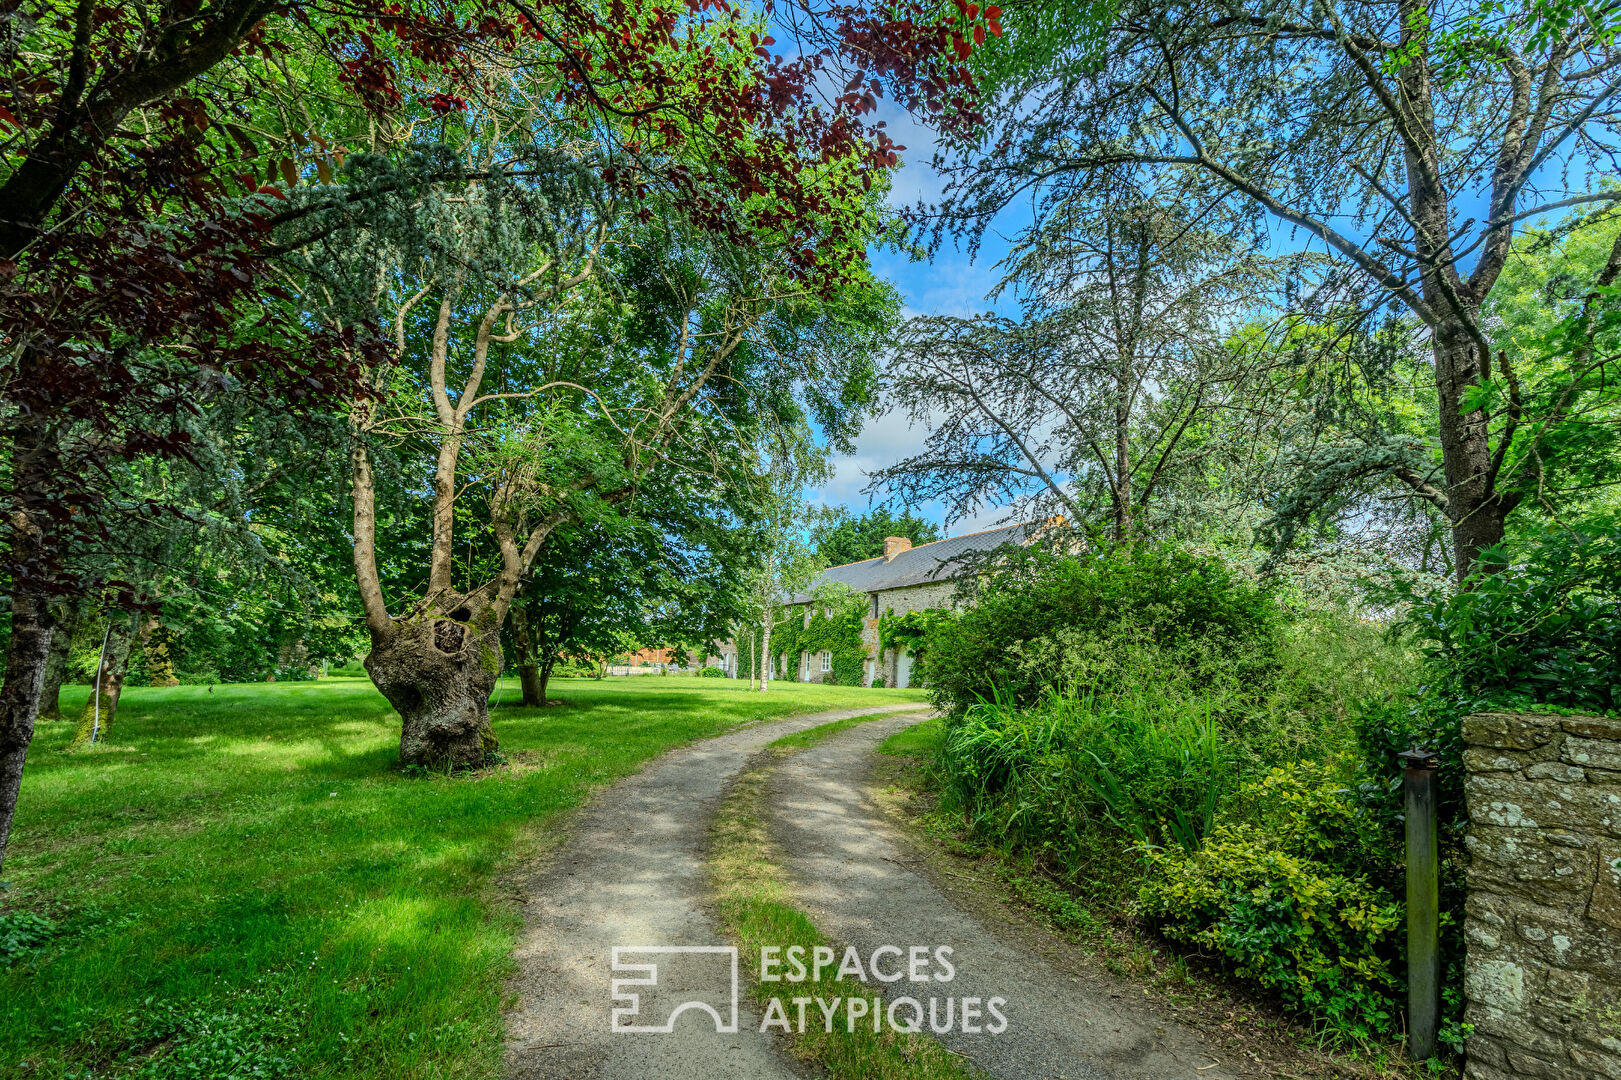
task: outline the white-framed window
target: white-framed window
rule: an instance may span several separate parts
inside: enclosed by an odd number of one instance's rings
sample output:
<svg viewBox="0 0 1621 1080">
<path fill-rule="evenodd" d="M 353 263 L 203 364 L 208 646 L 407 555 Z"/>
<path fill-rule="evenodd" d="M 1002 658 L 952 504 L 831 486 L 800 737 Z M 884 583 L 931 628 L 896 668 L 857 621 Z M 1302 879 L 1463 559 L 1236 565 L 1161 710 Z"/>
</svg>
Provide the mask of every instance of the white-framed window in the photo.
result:
<svg viewBox="0 0 1621 1080">
<path fill-rule="evenodd" d="M 832 659 L 831 652 L 825 650 L 819 653 L 820 659 L 820 671 L 824 673 L 831 671 L 832 665 Z"/>
</svg>

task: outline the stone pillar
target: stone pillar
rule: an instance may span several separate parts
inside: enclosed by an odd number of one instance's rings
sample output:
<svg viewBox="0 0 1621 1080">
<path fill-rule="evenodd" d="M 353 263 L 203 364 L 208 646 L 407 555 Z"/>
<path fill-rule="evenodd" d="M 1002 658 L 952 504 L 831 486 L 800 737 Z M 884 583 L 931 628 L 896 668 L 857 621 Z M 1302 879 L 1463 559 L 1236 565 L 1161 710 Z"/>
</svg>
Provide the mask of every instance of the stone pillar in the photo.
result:
<svg viewBox="0 0 1621 1080">
<path fill-rule="evenodd" d="M 1621 1080 L 1621 721 L 1541 714 L 1485 713 L 1464 719 L 1466 794 L 1470 818 L 1467 916 L 1466 1021 L 1475 1027 L 1466 1047 L 1469 1080 Z"/>
</svg>

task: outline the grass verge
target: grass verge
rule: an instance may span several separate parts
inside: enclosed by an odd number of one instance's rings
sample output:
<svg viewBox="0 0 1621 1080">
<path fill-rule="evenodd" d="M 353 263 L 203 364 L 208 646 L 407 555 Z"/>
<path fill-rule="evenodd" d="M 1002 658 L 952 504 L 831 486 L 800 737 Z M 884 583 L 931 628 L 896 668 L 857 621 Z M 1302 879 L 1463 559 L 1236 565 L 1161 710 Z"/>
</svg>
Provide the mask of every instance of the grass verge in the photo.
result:
<svg viewBox="0 0 1621 1080">
<path fill-rule="evenodd" d="M 809 956 L 815 947 L 832 945 L 795 904 L 768 829 L 769 782 L 777 760 L 852 725 L 850 721 L 837 721 L 776 741 L 734 784 L 718 812 L 712 836 L 709 864 L 721 925 L 747 958 L 758 957 L 763 946 L 801 946 Z M 822 1066 L 832 1080 L 980 1080 L 983 1074 L 927 1035 L 899 1033 L 886 1025 L 878 1034 L 865 1022 L 850 1021 L 847 1009 L 828 1018 L 812 1005 L 804 1031 L 793 1030 L 787 1037 L 794 1055 Z M 788 1018 L 797 1026 L 796 1009 L 786 998 L 810 997 L 838 1003 L 850 984 L 840 982 L 832 971 L 823 971 L 820 979 L 796 983 L 791 993 L 770 989 L 752 973 L 748 981 L 753 997 L 764 1011 L 773 997 L 780 997 Z M 874 997 L 863 984 L 863 996 Z"/>
<path fill-rule="evenodd" d="M 784 736 L 768 744 L 769 748 L 790 751 L 804 749 L 857 725 L 877 720 L 893 718 L 894 713 L 850 717 L 820 725 Z"/>
<path fill-rule="evenodd" d="M 43 723 L 29 759 L 5 874 L 11 885 L 0 920 L 0 1075 L 57 1078 L 119 1077 L 275 1080 L 279 1077 L 480 1078 L 501 1075 L 501 998 L 520 921 L 496 885 L 501 870 L 534 853 L 565 812 L 594 790 L 675 746 L 747 723 L 797 713 L 919 700 L 917 692 L 785 684 L 755 695 L 735 681 L 651 677 L 553 683 L 564 704 L 540 709 L 497 707 L 492 716 L 508 763 L 473 775 L 405 775 L 396 768 L 399 720 L 367 680 L 128 689 L 106 745 L 88 752 L 64 753 L 72 725 Z M 70 686 L 63 701 L 71 715 L 87 691 Z M 516 684 L 504 679 L 494 700 L 516 700 Z"/>
</svg>

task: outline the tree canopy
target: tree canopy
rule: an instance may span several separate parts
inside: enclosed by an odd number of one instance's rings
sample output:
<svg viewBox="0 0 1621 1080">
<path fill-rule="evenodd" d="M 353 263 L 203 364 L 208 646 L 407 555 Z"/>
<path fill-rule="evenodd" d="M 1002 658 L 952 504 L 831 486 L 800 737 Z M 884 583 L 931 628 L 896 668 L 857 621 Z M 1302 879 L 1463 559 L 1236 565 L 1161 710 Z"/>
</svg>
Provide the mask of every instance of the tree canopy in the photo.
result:
<svg viewBox="0 0 1621 1080">
<path fill-rule="evenodd" d="M 1566 321 L 1567 353 L 1582 358 L 1563 372 L 1552 392 L 1532 400 L 1513 356 L 1494 336 L 1486 314 L 1519 238 L 1532 221 L 1570 207 L 1598 208 L 1603 219 L 1621 196 L 1603 177 L 1613 164 L 1617 91 L 1611 16 L 1561 4 L 1481 11 L 1471 4 L 1240 5 L 1132 0 L 1113 5 L 1011 6 L 1002 19 L 1007 31 L 973 58 L 987 89 L 984 124 L 944 141 L 938 162 L 950 179 L 933 228 L 976 238 L 1012 199 L 1031 198 L 1042 221 L 1079 204 L 1108 203 L 1117 191 L 1171 190 L 1197 219 L 1227 234 L 1249 233 L 1257 246 L 1300 245 L 1322 258 L 1288 285 L 1284 314 L 1331 328 L 1325 347 L 1399 318 L 1428 346 L 1438 408 L 1423 444 L 1386 439 L 1379 454 L 1358 446 L 1355 459 L 1323 461 L 1314 483 L 1386 477 L 1443 514 L 1451 533 L 1455 572 L 1466 575 L 1482 550 L 1502 540 L 1510 513 L 1545 498 L 1559 431 L 1591 395 L 1612 384 L 1613 356 L 1585 344 L 1621 263 L 1621 247 L 1612 247 L 1579 288 L 1585 302 Z"/>
<path fill-rule="evenodd" d="M 810 535 L 817 554 L 828 565 L 833 566 L 862 561 L 883 555 L 885 538 L 898 537 L 909 540 L 914 546 L 939 540 L 943 537 L 938 526 L 907 511 L 897 514 L 887 507 L 881 506 L 860 515 L 853 515 L 841 508 L 832 512 L 811 528 Z"/>
</svg>

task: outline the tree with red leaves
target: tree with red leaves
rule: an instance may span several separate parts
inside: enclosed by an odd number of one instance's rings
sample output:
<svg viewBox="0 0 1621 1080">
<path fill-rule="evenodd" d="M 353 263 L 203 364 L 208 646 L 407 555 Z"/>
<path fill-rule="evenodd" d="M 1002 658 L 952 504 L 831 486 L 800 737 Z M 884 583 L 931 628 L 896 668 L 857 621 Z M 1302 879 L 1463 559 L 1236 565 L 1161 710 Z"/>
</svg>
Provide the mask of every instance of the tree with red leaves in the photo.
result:
<svg viewBox="0 0 1621 1080">
<path fill-rule="evenodd" d="M 532 42 L 522 61 L 551 71 L 558 110 L 588 138 L 611 140 L 636 166 L 603 175 L 632 200 L 658 188 L 691 223 L 741 244 L 762 233 L 787 247 L 800 274 L 825 276 L 824 253 L 860 258 L 850 235 L 818 235 L 836 203 L 861 197 L 901 148 L 864 120 L 887 78 L 893 94 L 947 116 L 971 114 L 974 84 L 961 63 L 982 33 L 971 4 L 943 22 L 928 5 L 797 7 L 820 42 L 806 56 L 773 56 L 762 20 L 723 0 L 584 3 L 579 0 L 345 0 L 319 5 L 293 0 L 12 0 L 1 14 L 0 153 L 0 409 L 11 626 L 0 705 L 0 860 L 9 831 L 52 632 L 48 598 L 76 587 L 73 547 L 107 526 L 97 481 L 112 461 L 188 455 L 183 425 L 172 421 L 222 381 L 251 387 L 294 408 L 353 392 L 376 349 L 366 326 L 338 332 L 299 320 L 270 271 L 277 227 L 310 208 L 284 206 L 287 189 L 331 178 L 347 148 L 324 140 L 313 119 L 290 134 L 296 148 L 268 145 L 243 121 L 275 81 L 295 67 L 342 88 L 366 119 L 374 150 L 380 129 L 456 113 L 488 86 L 488 71 Z M 715 33 L 732 52 L 746 40 L 756 62 L 745 74 L 717 68 Z M 835 67 L 850 77 L 841 97 L 822 103 L 816 91 Z"/>
</svg>

